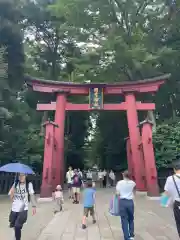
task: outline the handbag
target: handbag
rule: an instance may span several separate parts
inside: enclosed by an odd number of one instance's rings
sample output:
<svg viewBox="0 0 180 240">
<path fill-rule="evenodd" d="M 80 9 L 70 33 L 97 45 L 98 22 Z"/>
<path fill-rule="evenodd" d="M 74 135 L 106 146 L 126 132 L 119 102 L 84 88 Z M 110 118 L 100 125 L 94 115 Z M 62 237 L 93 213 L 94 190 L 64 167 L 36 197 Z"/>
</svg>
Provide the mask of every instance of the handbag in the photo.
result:
<svg viewBox="0 0 180 240">
<path fill-rule="evenodd" d="M 169 196 L 168 196 L 164 194 L 162 194 L 160 200 L 161 206 L 164 207 L 168 207 L 169 203 L 168 205 L 169 201 Z"/>
<path fill-rule="evenodd" d="M 115 195 L 114 195 L 111 200 L 110 202 L 109 209 L 109 213 L 114 216 L 120 216 L 119 206 L 120 200 L 119 196 Z"/>
</svg>

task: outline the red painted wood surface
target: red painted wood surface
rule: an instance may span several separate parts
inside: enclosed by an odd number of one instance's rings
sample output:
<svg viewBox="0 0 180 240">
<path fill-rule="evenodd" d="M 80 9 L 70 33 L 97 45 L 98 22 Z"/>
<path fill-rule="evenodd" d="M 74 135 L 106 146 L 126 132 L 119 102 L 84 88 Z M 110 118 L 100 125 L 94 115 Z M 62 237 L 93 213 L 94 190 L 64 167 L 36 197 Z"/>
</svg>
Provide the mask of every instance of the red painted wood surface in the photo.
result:
<svg viewBox="0 0 180 240">
<path fill-rule="evenodd" d="M 56 168 L 56 183 L 57 185 L 61 184 L 61 185 L 63 184 L 64 174 L 64 137 L 65 119 L 65 114 L 66 98 L 66 94 L 64 93 L 61 93 L 57 94 L 56 104 L 55 121 L 55 122 L 58 126 L 59 127 L 55 129 L 56 150 L 55 162 Z"/>
<path fill-rule="evenodd" d="M 134 168 L 132 158 L 132 154 L 130 142 L 130 141 L 129 137 L 126 141 L 126 149 L 127 157 L 128 167 L 128 171 L 130 175 L 132 180 L 135 180 L 134 172 Z"/>
<path fill-rule="evenodd" d="M 122 94 L 128 92 L 156 92 L 162 84 L 164 84 L 165 80 L 169 78 L 171 74 L 167 74 L 165 75 L 149 79 L 141 80 L 142 81 L 125 82 L 121 82 L 113 84 L 99 83 L 78 83 L 60 82 L 48 80 L 38 79 L 31 77 L 27 77 L 26 81 L 28 85 L 32 87 L 34 91 L 45 92 L 50 93 L 60 91 L 67 91 L 72 95 L 88 95 L 89 93 L 89 88 L 94 87 L 96 87 L 103 88 L 104 92 L 104 94 Z"/>
<path fill-rule="evenodd" d="M 143 180 L 142 182 L 143 177 L 142 172 L 144 171 L 143 166 L 143 161 L 139 146 L 140 140 L 140 134 L 138 126 L 139 122 L 138 121 L 138 117 L 136 107 L 136 102 L 135 97 L 133 93 L 127 93 L 125 99 L 126 97 L 126 102 L 128 106 L 127 112 L 127 116 L 129 132 L 130 142 L 132 154 L 132 160 L 134 168 L 134 173 L 136 184 L 137 190 L 141 191 L 145 191 L 146 190 L 146 186 L 145 185 Z"/>
<path fill-rule="evenodd" d="M 52 191 L 53 185 L 52 180 L 53 182 L 52 171 L 53 166 L 54 142 L 54 128 L 55 128 L 54 124 L 51 123 L 53 122 L 46 122 L 45 127 L 45 137 L 44 142 L 45 140 L 44 149 L 44 154 L 43 171 L 42 182 L 40 195 L 42 198 L 47 197 L 51 197 L 52 195 Z"/>
<path fill-rule="evenodd" d="M 68 111 L 92 111 L 95 109 L 90 109 L 89 104 L 82 104 L 66 103 L 65 109 Z M 127 103 L 123 102 L 124 103 L 116 104 L 104 104 L 103 109 L 99 109 L 98 111 L 104 110 L 108 111 L 127 110 L 128 106 Z M 54 102 L 47 104 L 37 104 L 37 110 L 42 111 L 55 111 L 56 109 L 56 103 Z M 155 110 L 155 104 L 153 103 L 144 103 L 136 102 L 136 109 L 139 110 Z"/>
<path fill-rule="evenodd" d="M 159 196 L 159 190 L 157 178 L 157 173 L 155 161 L 154 150 L 152 140 L 152 124 L 147 122 L 144 122 L 142 126 L 142 140 L 144 156 L 145 164 L 145 171 L 147 188 L 147 192 L 149 196 Z"/>
<path fill-rule="evenodd" d="M 126 92 L 130 92 L 130 91 L 143 93 L 144 92 L 156 92 L 159 88 L 164 82 L 164 80 L 161 81 L 153 83 L 140 84 L 138 85 L 134 84 L 125 86 L 108 86 L 104 87 L 104 94 L 122 94 Z M 70 91 L 68 92 L 72 95 L 88 95 L 89 93 L 89 86 L 80 87 L 78 86 L 55 86 L 52 84 L 44 85 L 46 84 L 37 83 L 33 83 L 33 90 L 36 91 L 50 93 L 58 91 Z"/>
</svg>

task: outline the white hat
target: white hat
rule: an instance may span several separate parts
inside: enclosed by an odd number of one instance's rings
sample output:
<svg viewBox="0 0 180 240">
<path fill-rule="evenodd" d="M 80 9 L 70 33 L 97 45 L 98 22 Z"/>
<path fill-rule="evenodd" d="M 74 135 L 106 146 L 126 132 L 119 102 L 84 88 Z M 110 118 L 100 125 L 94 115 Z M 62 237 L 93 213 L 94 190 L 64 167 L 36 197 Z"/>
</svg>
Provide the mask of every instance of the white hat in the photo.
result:
<svg viewBox="0 0 180 240">
<path fill-rule="evenodd" d="M 56 188 L 56 190 L 62 190 L 62 189 L 61 185 L 57 185 Z"/>
</svg>

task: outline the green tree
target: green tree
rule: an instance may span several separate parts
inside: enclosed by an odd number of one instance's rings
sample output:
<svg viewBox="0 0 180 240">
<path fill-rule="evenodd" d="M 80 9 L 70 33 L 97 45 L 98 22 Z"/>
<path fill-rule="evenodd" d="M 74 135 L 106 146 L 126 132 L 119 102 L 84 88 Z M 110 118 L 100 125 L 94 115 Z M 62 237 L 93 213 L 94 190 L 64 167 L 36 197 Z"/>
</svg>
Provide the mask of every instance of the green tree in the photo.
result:
<svg viewBox="0 0 180 240">
<path fill-rule="evenodd" d="M 174 43 L 179 36 L 175 26 L 179 23 L 179 16 L 177 13 L 172 19 L 170 16 L 170 7 L 163 0 L 153 1 L 140 0 L 132 1 L 114 0 L 110 1 L 68 0 L 65 1 L 61 0 L 51 7 L 52 12 L 56 17 L 64 15 L 67 20 L 65 27 L 72 30 L 68 32 L 77 41 L 83 42 L 86 49 L 96 52 L 96 65 L 94 66 L 93 71 L 89 71 L 89 80 L 101 82 L 115 82 L 136 80 L 154 76 L 168 72 L 173 72 L 172 77 L 156 96 L 146 95 L 141 96 L 138 100 L 145 101 L 154 101 L 158 104 L 155 116 L 159 125 L 165 119 L 169 119 L 179 115 L 179 83 L 177 86 L 178 78 L 178 59 L 178 44 Z M 111 114 L 108 118 L 106 112 L 98 115 L 95 137 L 92 144 L 94 152 L 93 156 L 99 158 L 99 156 L 103 159 L 102 164 L 107 157 L 110 163 L 113 158 L 113 152 L 117 153 L 120 152 L 120 143 L 117 139 L 117 135 L 113 133 L 113 128 L 111 124 L 116 126 L 116 130 L 125 129 L 126 119 L 121 126 L 117 119 L 120 118 L 115 114 Z M 122 131 L 122 135 L 118 134 L 119 139 L 126 137 L 128 133 L 126 127 L 126 131 Z M 139 117 L 140 121 L 147 116 L 147 112 Z"/>
<path fill-rule="evenodd" d="M 54 113 L 36 113 L 36 102 L 49 102 L 55 100 L 54 96 L 37 93 L 23 86 L 23 75 L 27 74 L 37 77 L 59 81 L 84 82 L 115 82 L 136 80 L 171 72 L 172 76 L 164 87 L 154 97 L 150 94 L 137 96 L 137 101 L 156 101 L 156 107 L 155 116 L 157 124 L 157 132 L 154 136 L 157 164 L 159 168 L 168 165 L 170 160 L 177 154 L 178 142 L 173 142 L 167 135 L 174 136 L 173 127 L 178 131 L 178 118 L 180 113 L 179 62 L 180 16 L 175 6 L 169 5 L 163 0 L 127 0 L 59 0 L 55 1 L 43 0 L 32 1 L 12 0 L 0 0 L 0 62 L 0 76 L 2 80 L 0 84 L 0 124 L 0 150 L 1 164 L 16 158 L 34 166 L 39 172 L 41 171 L 43 151 L 43 138 L 40 134 L 40 124 L 48 118 L 54 119 Z M 103 167 L 113 167 L 119 163 L 124 166 L 126 161 L 124 138 L 128 136 L 127 120 L 125 113 L 78 113 L 72 112 L 67 114 L 65 134 L 66 163 L 76 166 L 82 165 L 85 158 L 88 165 L 97 162 Z M 110 97 L 104 101 L 118 103 L 124 101 L 124 96 Z M 69 97 L 68 101 L 88 103 L 88 97 L 80 98 Z M 147 117 L 147 112 L 138 115 L 140 121 Z M 163 124 L 166 122 L 173 119 L 173 123 Z M 92 127 L 92 118 L 96 127 Z M 87 135 L 93 135 L 92 139 Z M 7 76 L 3 75 L 7 72 Z"/>
<path fill-rule="evenodd" d="M 37 2 L 28 1 L 24 6 L 23 10 L 27 20 L 24 22 L 26 42 L 25 40 L 26 60 L 26 72 L 34 76 L 59 81 L 75 81 L 79 80 L 81 81 L 79 72 L 81 73 L 78 68 L 80 66 L 79 62 L 81 62 L 81 69 L 83 60 L 80 50 L 76 43 L 68 33 L 64 32 L 63 26 L 66 19 L 62 16 L 54 17 L 49 10 L 50 3 L 47 1 L 38 0 Z M 67 164 L 75 165 L 77 167 L 79 163 L 83 167 L 83 147 L 85 139 L 87 126 L 88 113 L 73 113 L 67 113 L 65 132 L 65 156 Z M 47 102 L 53 101 L 56 99 L 51 94 L 47 95 L 33 93 L 32 91 L 27 91 L 25 94 L 25 99 L 32 108 L 35 108 L 38 101 Z M 54 119 L 54 113 L 49 113 L 49 118 Z M 47 117 L 46 112 L 42 118 L 43 123 Z M 74 97 L 69 100 L 74 101 Z"/>
<path fill-rule="evenodd" d="M 180 123 L 178 119 L 176 120 L 178 121 L 170 121 L 166 123 L 160 124 L 157 128 L 157 130 L 153 137 L 155 150 L 156 162 L 158 168 L 165 168 L 172 167 L 172 163 L 174 159 L 175 160 L 178 155 L 179 157 L 180 145 Z"/>
</svg>

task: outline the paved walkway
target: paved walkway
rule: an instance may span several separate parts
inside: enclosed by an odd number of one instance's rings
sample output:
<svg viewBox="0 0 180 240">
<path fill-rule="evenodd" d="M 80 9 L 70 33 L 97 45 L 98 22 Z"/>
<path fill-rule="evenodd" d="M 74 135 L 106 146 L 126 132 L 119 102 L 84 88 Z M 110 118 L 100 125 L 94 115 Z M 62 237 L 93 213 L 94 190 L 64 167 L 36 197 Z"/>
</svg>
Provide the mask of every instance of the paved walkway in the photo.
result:
<svg viewBox="0 0 180 240">
<path fill-rule="evenodd" d="M 52 203 L 40 203 L 42 204 L 38 204 L 37 210 L 37 214 L 34 216 L 32 216 L 30 208 L 27 225 L 26 223 L 23 229 L 22 240 L 37 240 L 41 232 L 48 224 L 52 219 L 54 215 L 53 212 L 53 207 Z M 8 227 L 9 224 L 8 221 L 9 212 L 11 207 L 11 202 L 7 197 L 1 196 L 0 197 L 0 240 L 14 240 L 13 236 L 14 234 L 13 230 Z"/>
<path fill-rule="evenodd" d="M 97 224 L 93 225 L 89 217 L 88 226 L 87 230 L 82 230 L 81 227 L 82 211 L 83 213 L 82 205 L 74 205 L 68 200 L 65 204 L 63 212 L 56 215 L 53 219 L 42 232 L 38 239 L 39 240 L 118 240 L 123 239 L 119 217 L 114 217 L 109 215 L 108 211 L 108 207 L 109 201 L 112 195 L 113 190 L 110 189 L 106 190 L 100 190 L 97 192 L 96 211 Z M 157 201 L 146 200 L 144 196 L 137 196 L 135 206 L 136 204 L 135 225 L 136 240 L 177 240 L 178 238 L 176 231 L 174 222 L 171 210 L 167 208 L 162 208 Z"/>
</svg>

